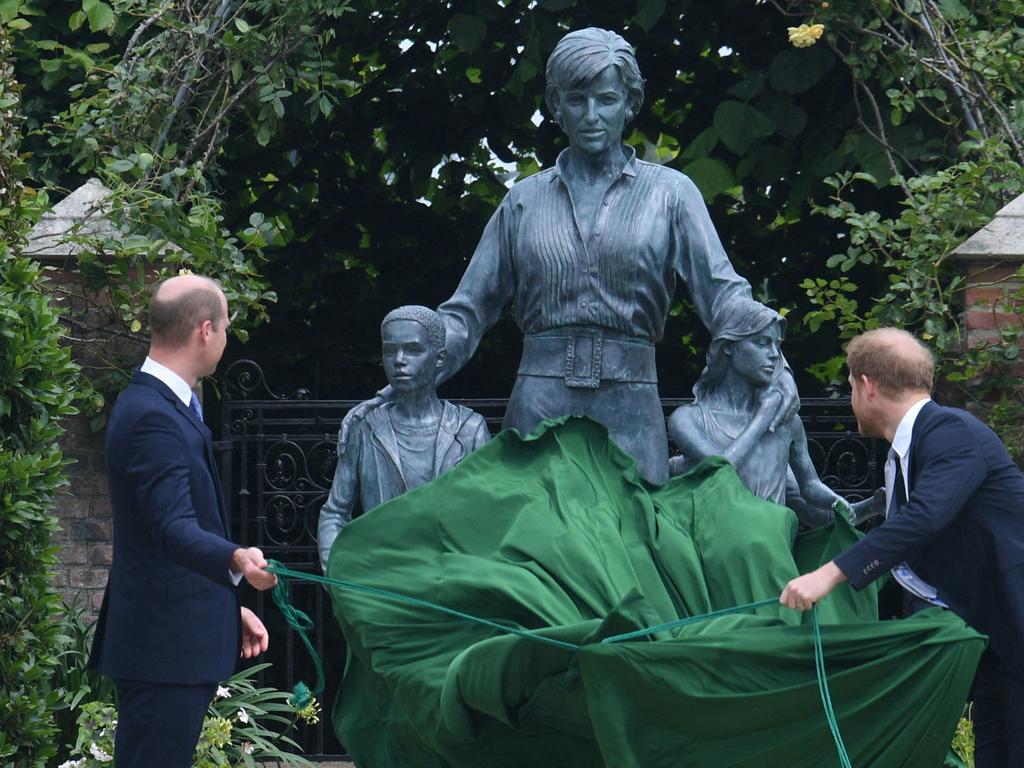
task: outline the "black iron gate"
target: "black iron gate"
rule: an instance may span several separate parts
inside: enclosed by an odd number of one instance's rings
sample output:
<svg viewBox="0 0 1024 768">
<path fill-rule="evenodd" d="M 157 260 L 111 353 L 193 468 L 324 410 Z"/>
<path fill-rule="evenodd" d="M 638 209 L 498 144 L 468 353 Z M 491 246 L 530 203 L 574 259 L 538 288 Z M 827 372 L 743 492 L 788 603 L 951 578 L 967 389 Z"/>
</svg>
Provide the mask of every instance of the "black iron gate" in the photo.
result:
<svg viewBox="0 0 1024 768">
<path fill-rule="evenodd" d="M 316 540 L 319 511 L 329 491 L 335 465 L 337 432 L 344 414 L 359 400 L 313 400 L 305 388 L 288 395 L 278 395 L 269 388 L 260 365 L 246 359 L 234 363 L 226 370 L 222 395 L 222 428 L 218 448 L 225 495 L 229 503 L 233 540 L 244 546 L 259 546 L 266 555 L 298 570 L 319 574 Z M 801 409 L 811 457 L 823 481 L 849 499 L 861 499 L 880 486 L 884 449 L 878 442 L 859 437 L 848 399 L 803 399 Z M 328 682 L 321 721 L 315 726 L 300 725 L 298 734 L 291 734 L 313 758 L 335 758 L 344 753 L 331 728 L 330 709 L 344 668 L 345 642 L 332 616 L 326 591 L 316 584 L 293 583 L 293 603 L 315 620 L 314 642 L 324 663 Z M 312 685 L 316 674 L 301 642 L 285 623 L 264 593 L 246 591 L 246 601 L 263 619 L 271 633 L 271 648 L 266 657 L 274 665 L 263 674 L 262 684 L 288 690 L 299 680 Z M 493 433 L 499 430 L 507 399 L 463 399 L 457 401 L 484 415 Z M 663 398 L 666 415 L 689 398 Z"/>
</svg>

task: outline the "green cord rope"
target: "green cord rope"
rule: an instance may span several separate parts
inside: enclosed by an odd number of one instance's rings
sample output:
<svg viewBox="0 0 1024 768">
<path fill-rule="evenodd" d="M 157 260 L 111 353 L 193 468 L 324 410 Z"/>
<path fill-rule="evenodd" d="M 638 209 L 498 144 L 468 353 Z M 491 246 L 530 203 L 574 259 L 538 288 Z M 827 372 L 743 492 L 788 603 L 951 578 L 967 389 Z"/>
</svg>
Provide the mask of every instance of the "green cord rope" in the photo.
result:
<svg viewBox="0 0 1024 768">
<path fill-rule="evenodd" d="M 324 673 L 321 660 L 308 636 L 315 625 L 309 616 L 291 604 L 289 580 L 293 578 L 385 598 L 432 610 L 489 627 L 505 633 L 519 636 L 567 650 L 578 651 L 582 646 L 476 616 L 421 599 L 386 590 L 290 569 L 277 561 L 271 559 L 266 570 L 278 576 L 278 582 L 272 593 L 273 599 L 288 623 L 300 636 L 314 663 L 317 677 L 317 687 L 312 691 L 301 681 L 294 686 L 291 703 L 301 709 L 324 690 Z M 812 630 L 817 680 L 825 716 L 836 747 L 842 768 L 853 768 L 840 733 L 828 688 L 817 608 L 816 604 L 812 610 Z M 651 627 L 604 638 L 602 644 L 616 643 L 687 625 L 719 616 L 748 611 L 779 602 L 774 598 L 763 600 L 668 622 Z"/>
<path fill-rule="evenodd" d="M 610 644 L 640 637 L 702 621 L 719 616 L 744 612 L 768 605 L 779 603 L 775 597 L 730 608 L 723 609 L 691 617 L 683 618 L 651 627 L 608 637 L 601 640 L 602 644 Z"/>
<path fill-rule="evenodd" d="M 819 690 L 828 725 L 834 740 L 842 768 L 853 768 L 845 747 L 834 711 L 828 687 L 824 659 L 823 647 L 818 618 L 818 608 L 816 602 L 812 607 L 812 619 L 815 659 Z"/>
</svg>

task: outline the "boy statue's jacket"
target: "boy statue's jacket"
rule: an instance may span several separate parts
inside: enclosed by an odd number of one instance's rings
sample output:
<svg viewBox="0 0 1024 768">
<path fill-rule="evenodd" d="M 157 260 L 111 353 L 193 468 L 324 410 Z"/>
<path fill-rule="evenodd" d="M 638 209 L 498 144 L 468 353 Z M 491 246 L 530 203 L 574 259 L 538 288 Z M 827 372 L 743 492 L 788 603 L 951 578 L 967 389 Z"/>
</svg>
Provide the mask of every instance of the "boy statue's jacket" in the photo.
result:
<svg viewBox="0 0 1024 768">
<path fill-rule="evenodd" d="M 386 403 L 371 411 L 354 425 L 344 452 L 340 453 L 329 496 L 320 512 L 319 539 L 321 562 L 325 568 L 331 545 L 344 526 L 351 521 L 357 498 L 363 513 L 409 490 L 403 473 L 398 442 L 393 429 L 390 412 L 395 403 Z M 468 408 L 442 400 L 443 409 L 434 443 L 434 461 L 432 477 L 436 478 L 456 465 L 460 460 L 486 443 L 491 437 L 484 418 Z"/>
</svg>

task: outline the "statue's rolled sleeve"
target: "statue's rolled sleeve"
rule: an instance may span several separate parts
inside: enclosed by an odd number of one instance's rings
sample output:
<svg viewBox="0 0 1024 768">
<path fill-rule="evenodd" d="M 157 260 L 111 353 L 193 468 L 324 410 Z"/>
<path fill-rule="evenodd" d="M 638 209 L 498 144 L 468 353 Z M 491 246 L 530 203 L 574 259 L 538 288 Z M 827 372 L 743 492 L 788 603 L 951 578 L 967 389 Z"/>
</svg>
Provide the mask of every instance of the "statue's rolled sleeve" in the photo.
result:
<svg viewBox="0 0 1024 768">
<path fill-rule="evenodd" d="M 507 196 L 489 221 L 459 285 L 453 296 L 437 308 L 445 324 L 447 359 L 445 366 L 438 378 L 439 382 L 446 380 L 463 367 L 475 351 L 483 334 L 496 323 L 513 296 L 515 288 L 515 278 L 512 257 L 512 205 Z"/>
<path fill-rule="evenodd" d="M 321 566 L 325 574 L 331 546 L 346 524 L 351 522 L 354 507 L 359 494 L 359 457 L 363 440 L 361 427 L 353 439 L 349 440 L 344 450 L 339 455 L 328 497 L 320 512 L 318 527 L 318 542 Z"/>
<path fill-rule="evenodd" d="M 678 198 L 672 215 L 673 241 L 677 246 L 673 267 L 685 282 L 698 314 L 705 326 L 714 334 L 716 320 L 722 308 L 740 299 L 751 300 L 750 284 L 736 273 L 721 243 L 699 191 L 689 178 L 682 177 L 677 190 Z"/>
</svg>

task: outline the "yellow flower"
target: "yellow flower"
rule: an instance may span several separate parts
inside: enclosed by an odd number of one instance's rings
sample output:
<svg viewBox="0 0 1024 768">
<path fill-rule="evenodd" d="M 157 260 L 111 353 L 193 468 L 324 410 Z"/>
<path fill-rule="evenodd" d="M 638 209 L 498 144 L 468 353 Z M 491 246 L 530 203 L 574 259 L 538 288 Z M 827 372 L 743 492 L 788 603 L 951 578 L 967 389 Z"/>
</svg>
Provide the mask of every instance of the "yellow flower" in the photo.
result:
<svg viewBox="0 0 1024 768">
<path fill-rule="evenodd" d="M 306 707 L 297 710 L 296 714 L 298 718 L 304 720 L 308 725 L 316 724 L 319 720 L 320 706 L 316 698 L 312 698 Z"/>
<path fill-rule="evenodd" d="M 824 32 L 824 25 L 820 24 L 801 24 L 799 27 L 787 27 L 789 40 L 794 47 L 802 48 L 814 45 Z"/>
<path fill-rule="evenodd" d="M 179 276 L 190 275 L 194 274 L 191 269 L 184 268 L 182 268 L 178 270 L 178 274 Z"/>
</svg>

